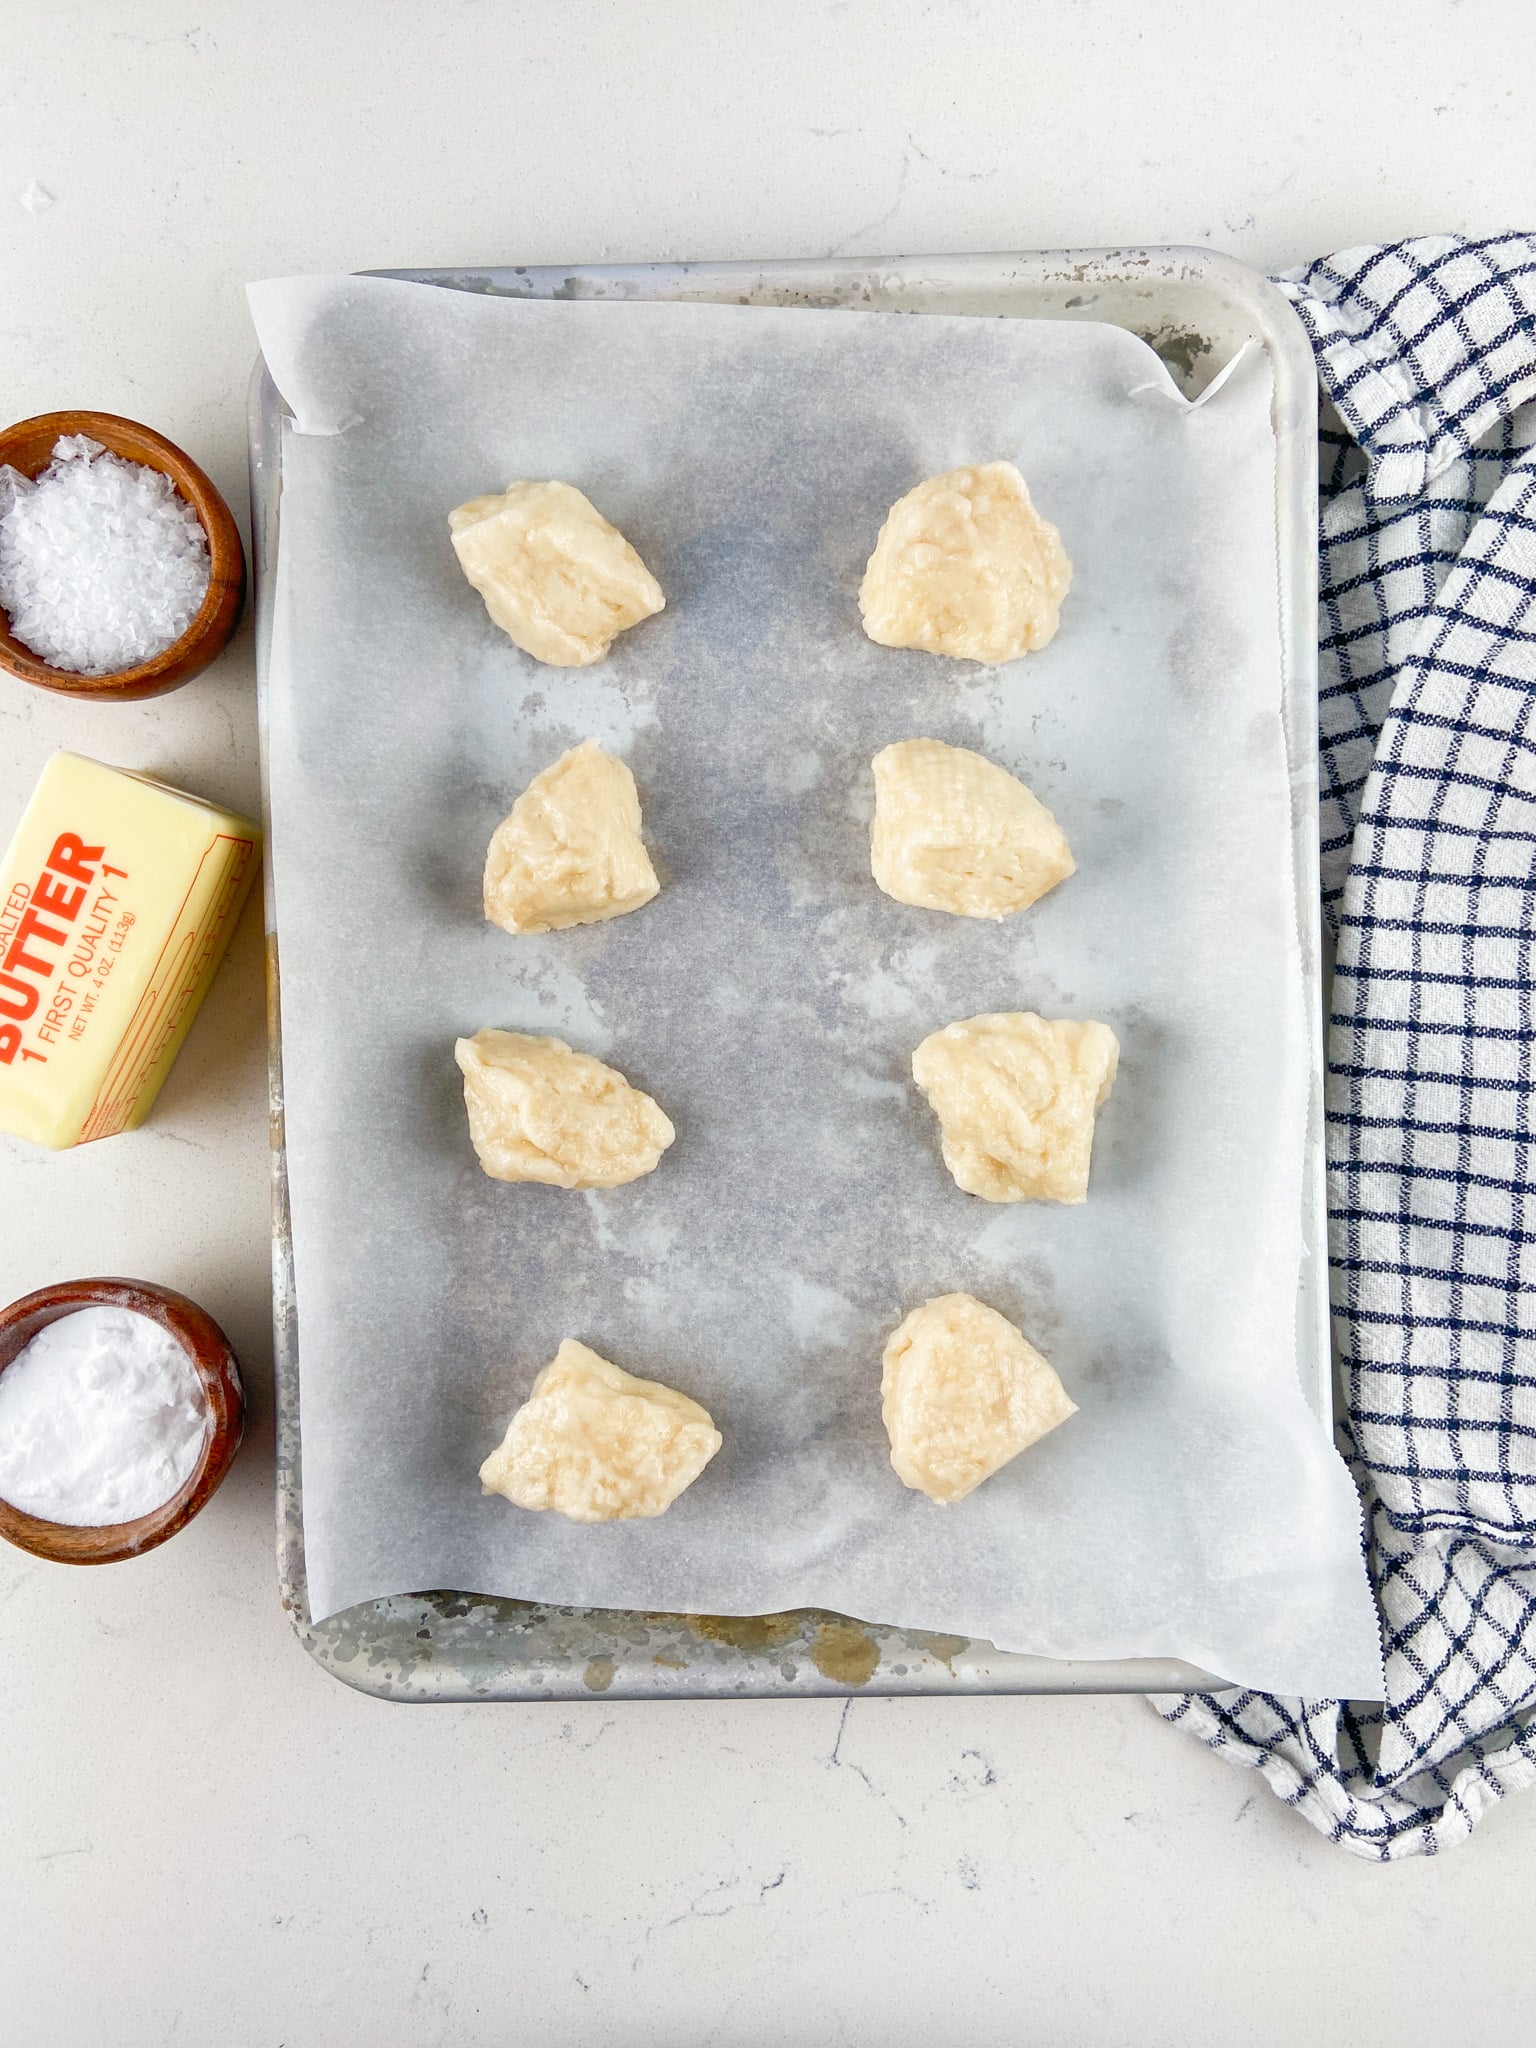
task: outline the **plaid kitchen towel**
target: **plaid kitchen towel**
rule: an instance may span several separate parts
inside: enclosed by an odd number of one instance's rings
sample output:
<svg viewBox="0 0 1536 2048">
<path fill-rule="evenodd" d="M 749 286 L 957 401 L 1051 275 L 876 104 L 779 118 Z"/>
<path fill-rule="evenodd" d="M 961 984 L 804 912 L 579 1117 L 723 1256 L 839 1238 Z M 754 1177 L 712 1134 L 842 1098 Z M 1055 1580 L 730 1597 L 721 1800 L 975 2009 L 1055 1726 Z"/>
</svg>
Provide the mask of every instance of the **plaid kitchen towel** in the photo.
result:
<svg viewBox="0 0 1536 2048">
<path fill-rule="evenodd" d="M 1338 940 L 1327 1069 L 1331 1282 L 1345 1393 L 1339 1438 L 1361 1490 L 1386 1658 L 1385 1704 L 1285 1699 L 1244 1691 L 1157 1700 L 1158 1710 L 1268 1783 L 1334 1841 L 1372 1860 L 1433 1852 L 1463 1837 L 1497 1797 L 1536 1781 L 1536 691 L 1536 235 L 1444 237 L 1349 251 L 1279 278 L 1313 342 L 1326 403 L 1322 435 L 1320 716 L 1324 901 Z"/>
</svg>

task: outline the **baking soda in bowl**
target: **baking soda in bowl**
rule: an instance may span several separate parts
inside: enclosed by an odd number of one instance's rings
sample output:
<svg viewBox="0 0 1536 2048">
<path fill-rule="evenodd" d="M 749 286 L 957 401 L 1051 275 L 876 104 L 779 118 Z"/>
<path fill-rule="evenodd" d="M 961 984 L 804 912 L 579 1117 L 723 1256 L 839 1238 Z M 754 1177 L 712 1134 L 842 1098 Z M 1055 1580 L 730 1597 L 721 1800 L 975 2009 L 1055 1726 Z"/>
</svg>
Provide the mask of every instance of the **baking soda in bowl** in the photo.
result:
<svg viewBox="0 0 1536 2048">
<path fill-rule="evenodd" d="M 196 1368 L 183 1345 L 157 1322 L 135 1311 L 105 1305 L 82 1308 L 46 1325 L 0 1374 L 0 1497 L 26 1513 L 65 1525 L 96 1527 L 131 1521 L 162 1506 L 177 1494 L 194 1471 L 212 1427 L 211 1416 Z"/>
<path fill-rule="evenodd" d="M 0 468 L 0 600 L 16 639 L 49 665 L 77 674 L 99 677 L 139 666 L 180 640 L 201 606 L 210 578 L 210 556 L 202 523 L 168 477 L 151 467 L 112 454 L 84 435 L 60 437 L 48 467 L 33 481 L 10 467 Z"/>
</svg>

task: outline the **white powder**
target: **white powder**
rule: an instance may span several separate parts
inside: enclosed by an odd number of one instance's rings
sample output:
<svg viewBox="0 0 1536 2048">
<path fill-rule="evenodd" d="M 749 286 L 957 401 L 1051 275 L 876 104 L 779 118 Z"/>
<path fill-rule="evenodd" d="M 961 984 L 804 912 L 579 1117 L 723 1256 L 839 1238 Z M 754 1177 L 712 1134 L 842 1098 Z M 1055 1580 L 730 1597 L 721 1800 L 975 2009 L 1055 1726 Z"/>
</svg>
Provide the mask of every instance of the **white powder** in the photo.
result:
<svg viewBox="0 0 1536 2048">
<path fill-rule="evenodd" d="M 26 1512 L 70 1526 L 101 1526 L 135 1519 L 170 1500 L 192 1474 L 211 1428 L 211 1417 L 195 1367 L 181 1344 L 149 1317 L 121 1308 L 94 1305 L 46 1325 L 0 1374 L 0 1497 Z"/>
<path fill-rule="evenodd" d="M 59 438 L 50 465 L 34 482 L 7 465 L 0 468 L 0 604 L 9 616 L 13 635 L 50 665 L 83 675 L 104 675 L 132 667 L 159 654 L 181 637 L 204 600 L 211 570 L 203 525 L 166 475 L 110 453 L 84 435 Z"/>
</svg>

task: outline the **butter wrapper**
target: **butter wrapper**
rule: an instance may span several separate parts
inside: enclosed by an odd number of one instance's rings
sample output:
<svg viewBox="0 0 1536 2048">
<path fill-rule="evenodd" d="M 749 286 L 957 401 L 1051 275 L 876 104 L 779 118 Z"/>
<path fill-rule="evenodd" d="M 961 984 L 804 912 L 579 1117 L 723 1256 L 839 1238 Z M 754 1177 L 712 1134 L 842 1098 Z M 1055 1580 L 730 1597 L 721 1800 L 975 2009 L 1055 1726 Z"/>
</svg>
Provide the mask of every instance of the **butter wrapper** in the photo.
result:
<svg viewBox="0 0 1536 2048">
<path fill-rule="evenodd" d="M 247 819 L 145 777 L 61 751 L 49 760 L 0 867 L 0 1129 L 57 1150 L 115 1134 L 143 1122 L 189 1029 L 218 965 L 259 865 L 260 829 Z"/>
</svg>

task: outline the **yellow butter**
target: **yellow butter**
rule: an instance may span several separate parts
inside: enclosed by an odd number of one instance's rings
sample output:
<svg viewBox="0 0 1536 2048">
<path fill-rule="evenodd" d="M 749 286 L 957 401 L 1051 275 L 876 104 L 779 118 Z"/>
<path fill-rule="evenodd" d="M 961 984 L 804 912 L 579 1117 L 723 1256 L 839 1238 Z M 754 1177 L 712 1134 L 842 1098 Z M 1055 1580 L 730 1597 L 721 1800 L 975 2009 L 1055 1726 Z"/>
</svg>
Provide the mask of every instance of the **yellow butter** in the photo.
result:
<svg viewBox="0 0 1536 2048">
<path fill-rule="evenodd" d="M 197 1012 L 258 869 L 260 832 L 249 820 L 143 777 L 61 751 L 49 760 L 0 868 L 0 1128 L 49 1147 L 64 1148 L 120 1132 L 143 1122 Z"/>
</svg>

